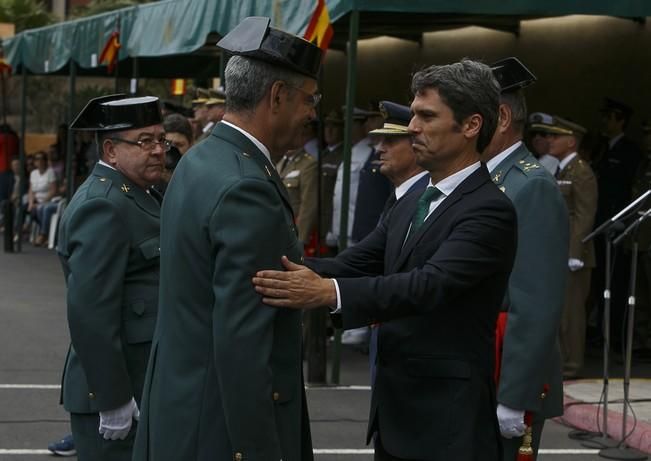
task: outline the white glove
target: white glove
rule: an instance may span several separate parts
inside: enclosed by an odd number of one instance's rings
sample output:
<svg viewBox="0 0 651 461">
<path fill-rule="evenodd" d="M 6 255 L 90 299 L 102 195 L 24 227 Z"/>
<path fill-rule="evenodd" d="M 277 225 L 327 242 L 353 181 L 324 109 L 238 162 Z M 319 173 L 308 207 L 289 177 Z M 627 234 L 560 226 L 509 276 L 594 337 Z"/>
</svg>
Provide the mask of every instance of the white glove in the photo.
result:
<svg viewBox="0 0 651 461">
<path fill-rule="evenodd" d="M 138 421 L 140 416 L 138 407 L 133 397 L 128 403 L 116 409 L 102 412 L 99 413 L 100 417 L 99 432 L 105 440 L 124 440 L 129 433 L 131 428 L 133 419 Z"/>
<path fill-rule="evenodd" d="M 497 412 L 497 416 L 502 436 L 509 439 L 515 437 L 519 437 L 524 435 L 526 427 L 524 420 L 524 410 L 515 410 L 498 403 Z"/>
<path fill-rule="evenodd" d="M 583 268 L 584 266 L 584 262 L 578 259 L 574 258 L 570 258 L 568 262 L 568 264 L 569 270 L 573 272 Z"/>
<path fill-rule="evenodd" d="M 326 245 L 333 247 L 339 246 L 338 245 L 338 236 L 335 236 L 333 232 L 329 231 L 326 235 Z"/>
</svg>

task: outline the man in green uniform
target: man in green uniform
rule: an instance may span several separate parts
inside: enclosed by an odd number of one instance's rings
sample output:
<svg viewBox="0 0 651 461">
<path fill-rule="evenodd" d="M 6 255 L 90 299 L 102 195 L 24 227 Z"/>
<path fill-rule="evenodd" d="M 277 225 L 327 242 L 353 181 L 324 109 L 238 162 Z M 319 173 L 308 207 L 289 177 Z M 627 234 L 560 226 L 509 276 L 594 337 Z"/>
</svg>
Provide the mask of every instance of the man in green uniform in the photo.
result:
<svg viewBox="0 0 651 461">
<path fill-rule="evenodd" d="M 587 162 L 580 158 L 577 151 L 583 136 L 588 131 L 578 124 L 555 116 L 552 125 L 546 128 L 550 141 L 550 154 L 559 159 L 559 168 L 556 177 L 560 189 L 566 202 L 570 223 L 569 258 L 568 263 L 566 297 L 560 329 L 560 342 L 563 359 L 563 373 L 566 378 L 577 378 L 583 365 L 586 333 L 586 311 L 585 304 L 590 288 L 591 274 L 596 262 L 594 244 L 593 240 L 583 244 L 582 240 L 592 231 L 598 204 L 598 185 L 595 175 Z"/>
<path fill-rule="evenodd" d="M 500 369 L 497 384 L 497 414 L 500 425 L 505 461 L 515 461 L 525 430 L 525 411 L 533 416 L 532 430 L 534 459 L 537 453 L 545 419 L 562 414 L 562 400 L 563 396 L 560 358 L 557 342 L 558 329 L 563 305 L 568 245 L 568 218 L 566 209 L 553 177 L 537 161 L 522 142 L 523 134 L 527 119 L 526 104 L 522 88 L 534 82 L 536 78 L 516 58 L 508 58 L 490 66 L 501 87 L 498 127 L 490 144 L 482 156 L 494 182 L 511 200 L 516 210 L 518 226 L 518 242 L 515 260 L 503 306 L 502 325 L 498 324 L 497 342 L 501 344 Z"/>
<path fill-rule="evenodd" d="M 180 162 L 166 192 L 161 229 L 161 284 L 159 316 L 143 398 L 142 414 L 134 454 L 134 461 L 195 460 L 303 461 L 313 459 L 302 378 L 301 312 L 282 311 L 263 305 L 250 280 L 258 269 L 271 266 L 279 269 L 282 254 L 301 260 L 303 249 L 297 237 L 293 214 L 287 193 L 270 159 L 300 146 L 302 127 L 316 117 L 315 107 L 319 100 L 316 78 L 323 55 L 318 47 L 300 38 L 270 27 L 268 18 L 247 18 L 219 42 L 218 46 L 232 54 L 225 71 L 227 112 L 208 138 L 191 148 Z"/>
<path fill-rule="evenodd" d="M 92 99 L 71 124 L 71 129 L 96 131 L 100 158 L 92 173 L 75 194 L 65 211 L 60 225 L 58 251 L 62 264 L 67 286 L 68 321 L 72 345 L 69 350 L 64 371 L 62 394 L 63 405 L 71 415 L 71 425 L 79 461 L 130 460 L 135 433 L 134 419 L 138 420 L 140 399 L 156 320 L 159 277 L 159 203 L 150 192 L 150 187 L 159 181 L 163 170 L 165 150 L 169 147 L 164 135 L 158 99 L 153 97 L 125 98 L 121 94 Z"/>
</svg>

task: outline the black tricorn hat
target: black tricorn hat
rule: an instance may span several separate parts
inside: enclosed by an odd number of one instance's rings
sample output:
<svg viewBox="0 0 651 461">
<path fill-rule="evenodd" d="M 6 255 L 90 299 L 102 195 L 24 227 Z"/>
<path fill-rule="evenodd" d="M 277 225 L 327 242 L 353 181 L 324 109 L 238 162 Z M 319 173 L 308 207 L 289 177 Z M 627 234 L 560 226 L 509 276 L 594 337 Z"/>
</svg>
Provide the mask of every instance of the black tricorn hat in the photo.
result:
<svg viewBox="0 0 651 461">
<path fill-rule="evenodd" d="M 322 59 L 322 49 L 302 38 L 274 28 L 269 27 L 270 19 L 265 17 L 247 17 L 217 43 L 217 46 L 232 54 L 261 60 L 285 67 L 312 78 L 316 78 L 319 71 Z"/>
<path fill-rule="evenodd" d="M 410 108 L 390 101 L 382 101 L 379 103 L 380 111 L 384 119 L 384 124 L 382 128 L 376 129 L 369 132 L 372 135 L 385 135 L 402 136 L 409 135 L 408 128 L 411 118 Z"/>
<path fill-rule="evenodd" d="M 163 120 L 158 98 L 150 96 L 126 98 L 124 94 L 115 94 L 91 99 L 69 126 L 74 130 L 99 131 L 108 131 L 132 129 L 161 124 Z"/>
<path fill-rule="evenodd" d="M 524 88 L 535 82 L 537 79 L 534 74 L 515 57 L 509 57 L 498 61 L 490 65 L 492 71 L 494 76 L 500 85 L 502 94 L 509 91 L 515 91 L 519 89 Z"/>
</svg>

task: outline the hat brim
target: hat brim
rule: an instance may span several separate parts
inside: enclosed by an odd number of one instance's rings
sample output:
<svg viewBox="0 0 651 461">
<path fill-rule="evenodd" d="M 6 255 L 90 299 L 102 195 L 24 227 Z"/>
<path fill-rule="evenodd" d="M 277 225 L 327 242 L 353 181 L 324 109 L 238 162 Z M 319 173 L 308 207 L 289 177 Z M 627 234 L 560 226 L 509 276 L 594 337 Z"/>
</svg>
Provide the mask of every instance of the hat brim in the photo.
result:
<svg viewBox="0 0 651 461">
<path fill-rule="evenodd" d="M 530 126 L 530 130 L 543 132 L 551 134 L 568 135 L 575 135 L 574 131 L 563 128 L 549 125 L 541 124 L 533 124 Z"/>
</svg>

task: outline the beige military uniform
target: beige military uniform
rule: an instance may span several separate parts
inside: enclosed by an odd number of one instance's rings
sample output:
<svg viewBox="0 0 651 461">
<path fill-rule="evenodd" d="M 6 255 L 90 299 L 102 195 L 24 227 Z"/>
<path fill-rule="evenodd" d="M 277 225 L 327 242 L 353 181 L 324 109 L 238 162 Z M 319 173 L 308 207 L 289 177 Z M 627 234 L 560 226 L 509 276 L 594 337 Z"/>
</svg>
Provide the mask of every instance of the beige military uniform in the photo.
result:
<svg viewBox="0 0 651 461">
<path fill-rule="evenodd" d="M 581 260 L 585 264 L 581 269 L 569 272 L 566 288 L 566 296 L 564 309 L 561 321 L 560 334 L 561 350 L 563 358 L 564 374 L 568 376 L 576 375 L 582 366 L 584 357 L 586 318 L 585 302 L 589 292 L 591 272 L 595 265 L 595 252 L 593 242 L 581 243 L 582 239 L 591 232 L 593 228 L 598 196 L 596 178 L 590 166 L 576 155 L 557 176 L 558 185 L 565 200 L 568 209 L 570 226 L 569 258 Z"/>
<path fill-rule="evenodd" d="M 321 208 L 320 231 L 320 237 L 323 242 L 326 236 L 332 225 L 334 190 L 337 176 L 337 172 L 343 158 L 343 144 L 339 144 L 335 149 L 331 150 L 325 149 L 322 151 L 321 180 Z"/>
<path fill-rule="evenodd" d="M 289 156 L 284 156 L 276 166 L 279 175 L 287 190 L 295 217 L 300 241 L 304 244 L 309 243 L 311 233 L 316 229 L 317 211 L 317 174 L 317 161 L 303 150 Z"/>
</svg>

